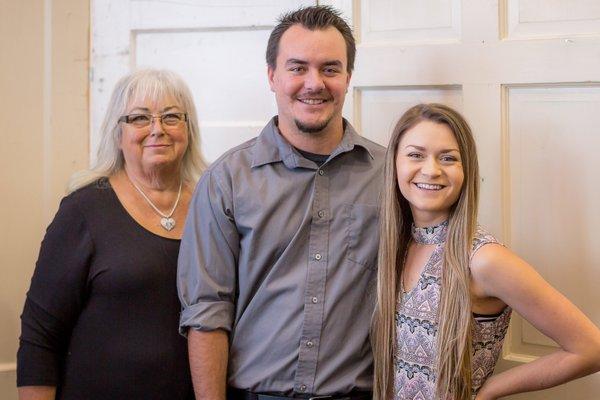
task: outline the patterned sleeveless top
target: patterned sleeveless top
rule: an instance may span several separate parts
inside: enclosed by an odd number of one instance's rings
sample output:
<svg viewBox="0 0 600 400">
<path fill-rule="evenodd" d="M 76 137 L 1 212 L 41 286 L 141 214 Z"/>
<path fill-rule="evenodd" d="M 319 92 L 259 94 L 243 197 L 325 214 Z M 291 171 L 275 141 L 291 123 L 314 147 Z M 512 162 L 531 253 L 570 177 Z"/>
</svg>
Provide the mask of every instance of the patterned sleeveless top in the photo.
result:
<svg viewBox="0 0 600 400">
<path fill-rule="evenodd" d="M 399 297 L 395 318 L 396 328 L 396 351 L 394 357 L 394 400 L 433 400 L 435 393 L 435 362 L 437 355 L 436 337 L 438 325 L 438 308 L 440 300 L 440 287 L 442 271 L 443 249 L 447 228 L 447 221 L 441 225 L 431 228 L 413 228 L 413 237 L 417 234 L 419 243 L 436 244 L 435 249 L 426 264 L 415 287 L 407 293 Z M 473 397 L 493 371 L 499 356 L 512 313 L 510 307 L 506 307 L 497 318 L 474 318 L 472 341 L 472 386 Z M 484 245 L 490 243 L 498 243 L 494 237 L 478 227 L 473 243 L 473 254 Z"/>
</svg>

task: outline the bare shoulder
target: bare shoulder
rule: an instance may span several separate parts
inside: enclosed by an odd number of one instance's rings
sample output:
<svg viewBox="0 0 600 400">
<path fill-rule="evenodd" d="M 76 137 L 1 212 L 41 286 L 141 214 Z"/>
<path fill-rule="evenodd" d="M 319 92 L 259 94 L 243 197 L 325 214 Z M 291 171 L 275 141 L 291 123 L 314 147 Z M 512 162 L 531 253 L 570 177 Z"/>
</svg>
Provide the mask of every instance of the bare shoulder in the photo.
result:
<svg viewBox="0 0 600 400">
<path fill-rule="evenodd" d="M 498 297 L 498 294 L 493 288 L 497 287 L 498 283 L 504 279 L 508 271 L 511 268 L 509 260 L 515 255 L 512 252 L 502 245 L 496 242 L 490 242 L 476 249 L 472 255 L 470 264 L 471 278 L 471 288 L 474 296 L 478 298 Z"/>
<path fill-rule="evenodd" d="M 533 282 L 538 282 L 541 278 L 533 268 L 533 267 L 510 250 L 497 242 L 492 242 L 480 247 L 472 255 L 470 267 L 472 280 L 474 287 L 479 295 L 494 297 L 502 299 L 506 302 L 508 294 L 519 288 L 524 288 L 523 286 Z"/>
<path fill-rule="evenodd" d="M 472 243 L 470 267 L 473 279 L 477 282 L 480 279 L 488 279 L 501 270 L 505 265 L 504 261 L 511 252 L 505 247 L 490 233 L 480 226 L 477 226 Z"/>
<path fill-rule="evenodd" d="M 475 276 L 480 276 L 484 277 L 488 275 L 492 275 L 496 273 L 501 273 L 503 269 L 507 267 L 507 262 L 515 255 L 511 251 L 499 243 L 495 242 L 493 243 L 487 243 L 479 248 L 472 254 L 470 267 L 471 273 Z"/>
</svg>

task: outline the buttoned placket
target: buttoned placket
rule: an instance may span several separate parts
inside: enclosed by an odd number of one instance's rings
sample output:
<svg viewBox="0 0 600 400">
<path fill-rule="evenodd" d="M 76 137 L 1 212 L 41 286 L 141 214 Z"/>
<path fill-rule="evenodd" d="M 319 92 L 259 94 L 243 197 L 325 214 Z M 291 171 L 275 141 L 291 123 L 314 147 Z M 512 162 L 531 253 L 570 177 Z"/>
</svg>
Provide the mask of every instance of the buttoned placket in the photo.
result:
<svg viewBox="0 0 600 400">
<path fill-rule="evenodd" d="M 312 218 L 309 237 L 307 283 L 304 295 L 304 318 L 299 347 L 299 356 L 294 385 L 294 391 L 301 393 L 314 393 L 314 385 L 324 314 L 324 298 L 327 274 L 330 220 L 329 215 L 329 177 L 326 170 L 326 163 L 315 171 L 314 196 L 311 210 Z"/>
</svg>

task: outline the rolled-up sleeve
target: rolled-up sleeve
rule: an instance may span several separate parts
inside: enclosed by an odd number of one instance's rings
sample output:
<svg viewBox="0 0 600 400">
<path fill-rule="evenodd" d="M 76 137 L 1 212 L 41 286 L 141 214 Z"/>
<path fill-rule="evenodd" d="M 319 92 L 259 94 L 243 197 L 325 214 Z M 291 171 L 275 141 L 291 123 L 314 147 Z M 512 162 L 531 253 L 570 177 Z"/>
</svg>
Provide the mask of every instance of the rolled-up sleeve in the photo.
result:
<svg viewBox="0 0 600 400">
<path fill-rule="evenodd" d="M 230 331 L 233 325 L 237 262 L 239 253 L 239 236 L 233 216 L 232 191 L 212 168 L 204 174 L 197 186 L 190 205 L 180 249 L 178 263 L 177 284 L 179 297 L 182 305 L 179 327 L 180 334 L 186 335 L 189 328 L 202 331 L 212 331 L 218 329 Z"/>
</svg>

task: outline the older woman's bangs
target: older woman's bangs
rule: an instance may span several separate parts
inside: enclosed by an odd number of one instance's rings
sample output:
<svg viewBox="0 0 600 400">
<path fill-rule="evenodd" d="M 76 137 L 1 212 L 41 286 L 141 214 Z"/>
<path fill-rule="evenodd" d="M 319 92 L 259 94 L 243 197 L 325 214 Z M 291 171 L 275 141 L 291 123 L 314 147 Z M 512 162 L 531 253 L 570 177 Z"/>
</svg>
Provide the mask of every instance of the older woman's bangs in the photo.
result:
<svg viewBox="0 0 600 400">
<path fill-rule="evenodd" d="M 188 112 L 188 105 L 186 100 L 185 91 L 182 89 L 178 79 L 170 74 L 162 71 L 158 72 L 152 71 L 148 71 L 148 73 L 141 73 L 135 80 L 133 78 L 126 89 L 126 94 L 123 99 L 125 104 L 123 104 L 125 110 L 133 103 L 141 103 L 147 100 L 154 101 L 167 97 L 171 97 L 177 101 L 177 106 L 184 109 L 182 111 Z"/>
</svg>

